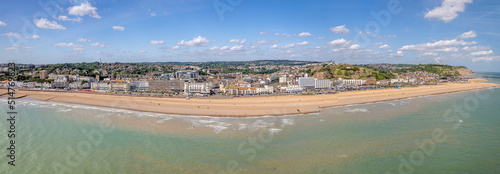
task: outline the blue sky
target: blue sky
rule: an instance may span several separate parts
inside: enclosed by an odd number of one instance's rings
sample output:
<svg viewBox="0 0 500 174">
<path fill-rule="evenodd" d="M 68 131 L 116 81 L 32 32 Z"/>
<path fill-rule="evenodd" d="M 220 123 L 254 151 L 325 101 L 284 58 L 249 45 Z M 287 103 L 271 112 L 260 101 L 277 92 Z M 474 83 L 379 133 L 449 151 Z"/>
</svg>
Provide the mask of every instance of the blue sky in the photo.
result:
<svg viewBox="0 0 500 174">
<path fill-rule="evenodd" d="M 340 1 L 325 0 L 309 1 L 247 0 L 175 0 L 156 1 L 150 0 L 138 1 L 124 0 L 120 1 L 96 0 L 85 1 L 77 0 L 51 0 L 29 1 L 3 0 L 0 4 L 0 55 L 3 63 L 10 61 L 36 64 L 97 61 L 110 62 L 220 61 L 272 59 L 307 60 L 323 61 L 332 60 L 343 63 L 361 64 L 370 63 L 438 63 L 454 65 L 465 65 L 476 71 L 500 71 L 500 46 L 500 1 L 490 0 L 382 0 L 378 1 L 366 0 Z"/>
</svg>

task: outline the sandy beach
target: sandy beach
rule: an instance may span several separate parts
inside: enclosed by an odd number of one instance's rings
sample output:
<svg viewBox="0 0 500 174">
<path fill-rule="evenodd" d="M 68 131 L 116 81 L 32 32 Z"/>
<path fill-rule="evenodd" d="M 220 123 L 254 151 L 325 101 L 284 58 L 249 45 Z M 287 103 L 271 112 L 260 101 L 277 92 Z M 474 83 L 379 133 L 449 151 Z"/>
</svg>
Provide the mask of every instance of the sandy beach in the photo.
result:
<svg viewBox="0 0 500 174">
<path fill-rule="evenodd" d="M 167 98 L 126 96 L 95 94 L 64 92 L 26 91 L 17 91 L 16 96 L 28 95 L 26 97 L 40 100 L 107 107 L 150 112 L 171 114 L 186 115 L 218 116 L 225 117 L 273 116 L 312 113 L 319 112 L 321 108 L 358 104 L 377 102 L 409 98 L 429 95 L 433 95 L 463 91 L 500 87 L 498 84 L 484 83 L 478 83 L 485 79 L 472 79 L 470 83 L 463 84 L 451 83 L 446 83 L 442 85 L 435 85 L 395 89 L 385 89 L 344 92 L 336 94 L 324 95 L 267 96 L 261 97 L 247 97 L 228 99 L 193 99 L 187 100 L 183 98 Z M 1 92 L 6 93 L 6 89 L 2 89 Z"/>
</svg>

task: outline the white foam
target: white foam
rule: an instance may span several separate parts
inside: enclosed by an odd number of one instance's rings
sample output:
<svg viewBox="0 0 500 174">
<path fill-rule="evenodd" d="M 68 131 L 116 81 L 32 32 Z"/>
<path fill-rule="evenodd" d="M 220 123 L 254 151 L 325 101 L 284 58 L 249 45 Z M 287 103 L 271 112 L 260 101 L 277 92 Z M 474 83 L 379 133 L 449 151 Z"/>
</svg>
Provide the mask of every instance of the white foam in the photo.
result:
<svg viewBox="0 0 500 174">
<path fill-rule="evenodd" d="M 277 134 L 278 132 L 282 131 L 282 129 L 276 128 L 270 128 L 269 131 L 271 135 Z"/>
<path fill-rule="evenodd" d="M 353 109 L 350 109 L 345 112 L 355 113 L 360 112 L 366 112 L 364 113 L 370 112 L 365 108 L 357 108 Z"/>
</svg>

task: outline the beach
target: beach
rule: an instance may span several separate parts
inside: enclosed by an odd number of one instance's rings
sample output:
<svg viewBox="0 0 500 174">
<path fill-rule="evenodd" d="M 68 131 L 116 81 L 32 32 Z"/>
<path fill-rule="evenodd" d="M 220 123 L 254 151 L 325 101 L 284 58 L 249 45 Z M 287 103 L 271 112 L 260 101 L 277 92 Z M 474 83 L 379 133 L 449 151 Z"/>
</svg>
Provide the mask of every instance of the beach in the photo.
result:
<svg viewBox="0 0 500 174">
<path fill-rule="evenodd" d="M 30 91 L 17 91 L 15 96 L 22 96 L 26 95 L 30 98 L 39 100 L 69 103 L 131 110 L 149 112 L 170 114 L 228 117 L 280 116 L 287 115 L 313 113 L 319 112 L 322 108 L 387 101 L 424 96 L 456 92 L 499 87 L 500 85 L 489 83 L 478 83 L 485 79 L 471 79 L 471 83 L 446 83 L 439 85 L 433 85 L 414 87 L 407 87 L 399 89 L 384 89 L 344 92 L 335 94 L 323 95 L 303 95 L 281 96 L 246 97 L 227 99 L 207 99 L 193 98 L 189 100 L 182 98 L 170 98 L 148 97 L 128 96 L 66 92 Z M 6 93 L 5 88 L 0 92 Z"/>
</svg>

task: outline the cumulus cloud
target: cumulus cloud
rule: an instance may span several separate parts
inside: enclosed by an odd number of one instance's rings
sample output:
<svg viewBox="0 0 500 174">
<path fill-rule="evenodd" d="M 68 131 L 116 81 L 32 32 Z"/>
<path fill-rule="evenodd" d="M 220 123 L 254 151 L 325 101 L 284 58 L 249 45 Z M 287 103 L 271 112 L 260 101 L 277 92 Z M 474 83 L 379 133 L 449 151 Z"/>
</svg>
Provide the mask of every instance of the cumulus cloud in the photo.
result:
<svg viewBox="0 0 500 174">
<path fill-rule="evenodd" d="M 308 41 L 304 41 L 299 43 L 295 44 L 297 45 L 302 46 L 305 46 L 309 44 Z"/>
<path fill-rule="evenodd" d="M 432 10 L 428 11 L 425 15 L 425 18 L 430 19 L 435 19 L 443 21 L 447 23 L 453 20 L 458 17 L 460 12 L 464 12 L 466 5 L 473 2 L 473 0 L 443 0 L 441 6 L 437 7 Z"/>
<path fill-rule="evenodd" d="M 427 56 L 437 56 L 440 54 L 433 52 L 425 52 L 419 55 L 420 57 Z"/>
<path fill-rule="evenodd" d="M 317 37 L 315 38 L 314 39 L 322 40 L 326 38 L 327 37 Z"/>
<path fill-rule="evenodd" d="M 61 25 L 60 26 L 57 22 L 48 20 L 44 18 L 42 18 L 34 20 L 35 25 L 39 28 L 50 29 L 58 29 L 65 30 L 66 28 Z"/>
<path fill-rule="evenodd" d="M 0 26 L 6 26 L 8 25 L 4 22 L 0 21 Z"/>
<path fill-rule="evenodd" d="M 227 42 L 227 43 L 238 44 L 244 44 L 248 41 L 245 39 L 241 40 L 237 39 L 232 39 L 228 41 Z"/>
<path fill-rule="evenodd" d="M 113 30 L 124 31 L 124 27 L 122 26 L 113 26 L 113 28 L 112 26 Z"/>
<path fill-rule="evenodd" d="M 155 16 L 158 15 L 154 12 L 150 13 L 151 16 Z"/>
<path fill-rule="evenodd" d="M 210 42 L 207 38 L 199 36 L 198 37 L 191 39 L 193 40 L 187 41 L 183 40 L 177 43 L 177 45 L 182 46 L 206 46 L 210 44 Z"/>
<path fill-rule="evenodd" d="M 474 32 L 476 31 L 471 30 L 471 31 L 466 32 L 462 34 L 459 36 L 458 37 L 458 38 L 463 39 L 467 39 L 474 38 L 478 35 Z"/>
<path fill-rule="evenodd" d="M 98 47 L 110 47 L 112 46 L 108 45 L 96 42 L 97 43 L 92 43 L 91 46 Z"/>
<path fill-rule="evenodd" d="M 351 31 L 344 26 L 346 25 L 340 25 L 342 26 L 337 26 L 329 29 L 334 33 L 337 34 L 341 33 L 344 34 L 349 34 L 350 32 Z"/>
<path fill-rule="evenodd" d="M 452 49 L 454 50 L 454 48 L 449 47 L 458 46 L 474 45 L 478 43 L 474 41 L 470 42 L 467 42 L 462 40 L 452 39 L 454 40 L 441 40 L 436 42 L 413 45 L 406 45 L 400 48 L 399 50 L 406 51 L 426 51 L 439 50 L 444 51 Z"/>
<path fill-rule="evenodd" d="M 261 32 L 258 34 L 262 35 L 266 35 L 268 33 L 264 32 Z"/>
<path fill-rule="evenodd" d="M 34 39 L 38 39 L 36 40 L 40 39 L 40 36 L 36 35 L 34 35 L 30 38 Z"/>
<path fill-rule="evenodd" d="M 272 49 L 278 48 L 278 45 L 275 44 L 270 47 Z"/>
<path fill-rule="evenodd" d="M 75 18 L 70 18 L 66 16 L 62 15 L 61 15 L 57 17 L 54 16 L 54 18 L 55 18 L 62 21 L 70 21 L 77 22 L 81 22 L 83 19 L 79 17 Z"/>
<path fill-rule="evenodd" d="M 161 45 L 165 43 L 163 40 L 159 40 L 159 41 L 152 40 L 151 42 L 150 40 L 150 45 Z"/>
<path fill-rule="evenodd" d="M 389 49 L 392 47 L 387 44 L 385 44 L 380 46 L 377 48 L 382 49 Z"/>
<path fill-rule="evenodd" d="M 360 45 L 356 44 L 354 44 L 350 46 L 349 49 L 359 49 L 360 47 Z"/>
<path fill-rule="evenodd" d="M 300 37 L 307 37 L 312 35 L 308 32 L 303 32 L 297 35 Z"/>
<path fill-rule="evenodd" d="M 89 39 L 82 38 L 78 38 L 77 41 L 80 42 L 91 42 L 91 40 Z"/>
<path fill-rule="evenodd" d="M 84 3 L 80 3 L 82 4 L 79 6 L 75 6 L 68 8 L 69 14 L 72 15 L 79 16 L 83 16 L 87 15 L 94 18 L 101 18 L 97 12 L 96 13 L 97 8 L 96 7 L 92 7 L 90 3 L 88 2 Z"/>
<path fill-rule="evenodd" d="M 147 51 L 145 50 L 140 50 L 139 53 L 147 53 Z"/>
<path fill-rule="evenodd" d="M 391 56 L 400 57 L 404 56 L 404 55 L 403 51 L 397 51 L 396 53 L 390 54 Z"/>
<path fill-rule="evenodd" d="M 348 41 L 343 38 L 335 40 L 334 40 L 330 42 L 327 42 L 327 45 L 337 47 L 345 47 L 349 46 L 353 44 L 353 41 L 351 40 Z"/>
<path fill-rule="evenodd" d="M 171 50 L 179 50 L 181 48 L 177 45 L 172 47 L 171 46 Z"/>
<path fill-rule="evenodd" d="M 260 40 L 256 42 L 256 44 L 261 45 L 265 45 L 270 44 L 270 42 L 266 40 Z"/>
<path fill-rule="evenodd" d="M 66 43 L 60 42 L 62 43 L 58 43 L 54 44 L 54 46 L 63 47 L 75 47 L 73 48 L 79 47 L 83 47 L 83 46 L 79 44 L 70 43 Z"/>
<path fill-rule="evenodd" d="M 244 50 L 243 45 L 239 45 L 231 47 L 231 49 L 229 50 L 234 51 L 240 51 Z"/>
<path fill-rule="evenodd" d="M 491 50 L 487 50 L 489 51 L 479 51 L 470 53 L 471 55 L 476 56 L 482 56 L 489 55 L 495 53 Z"/>
</svg>

